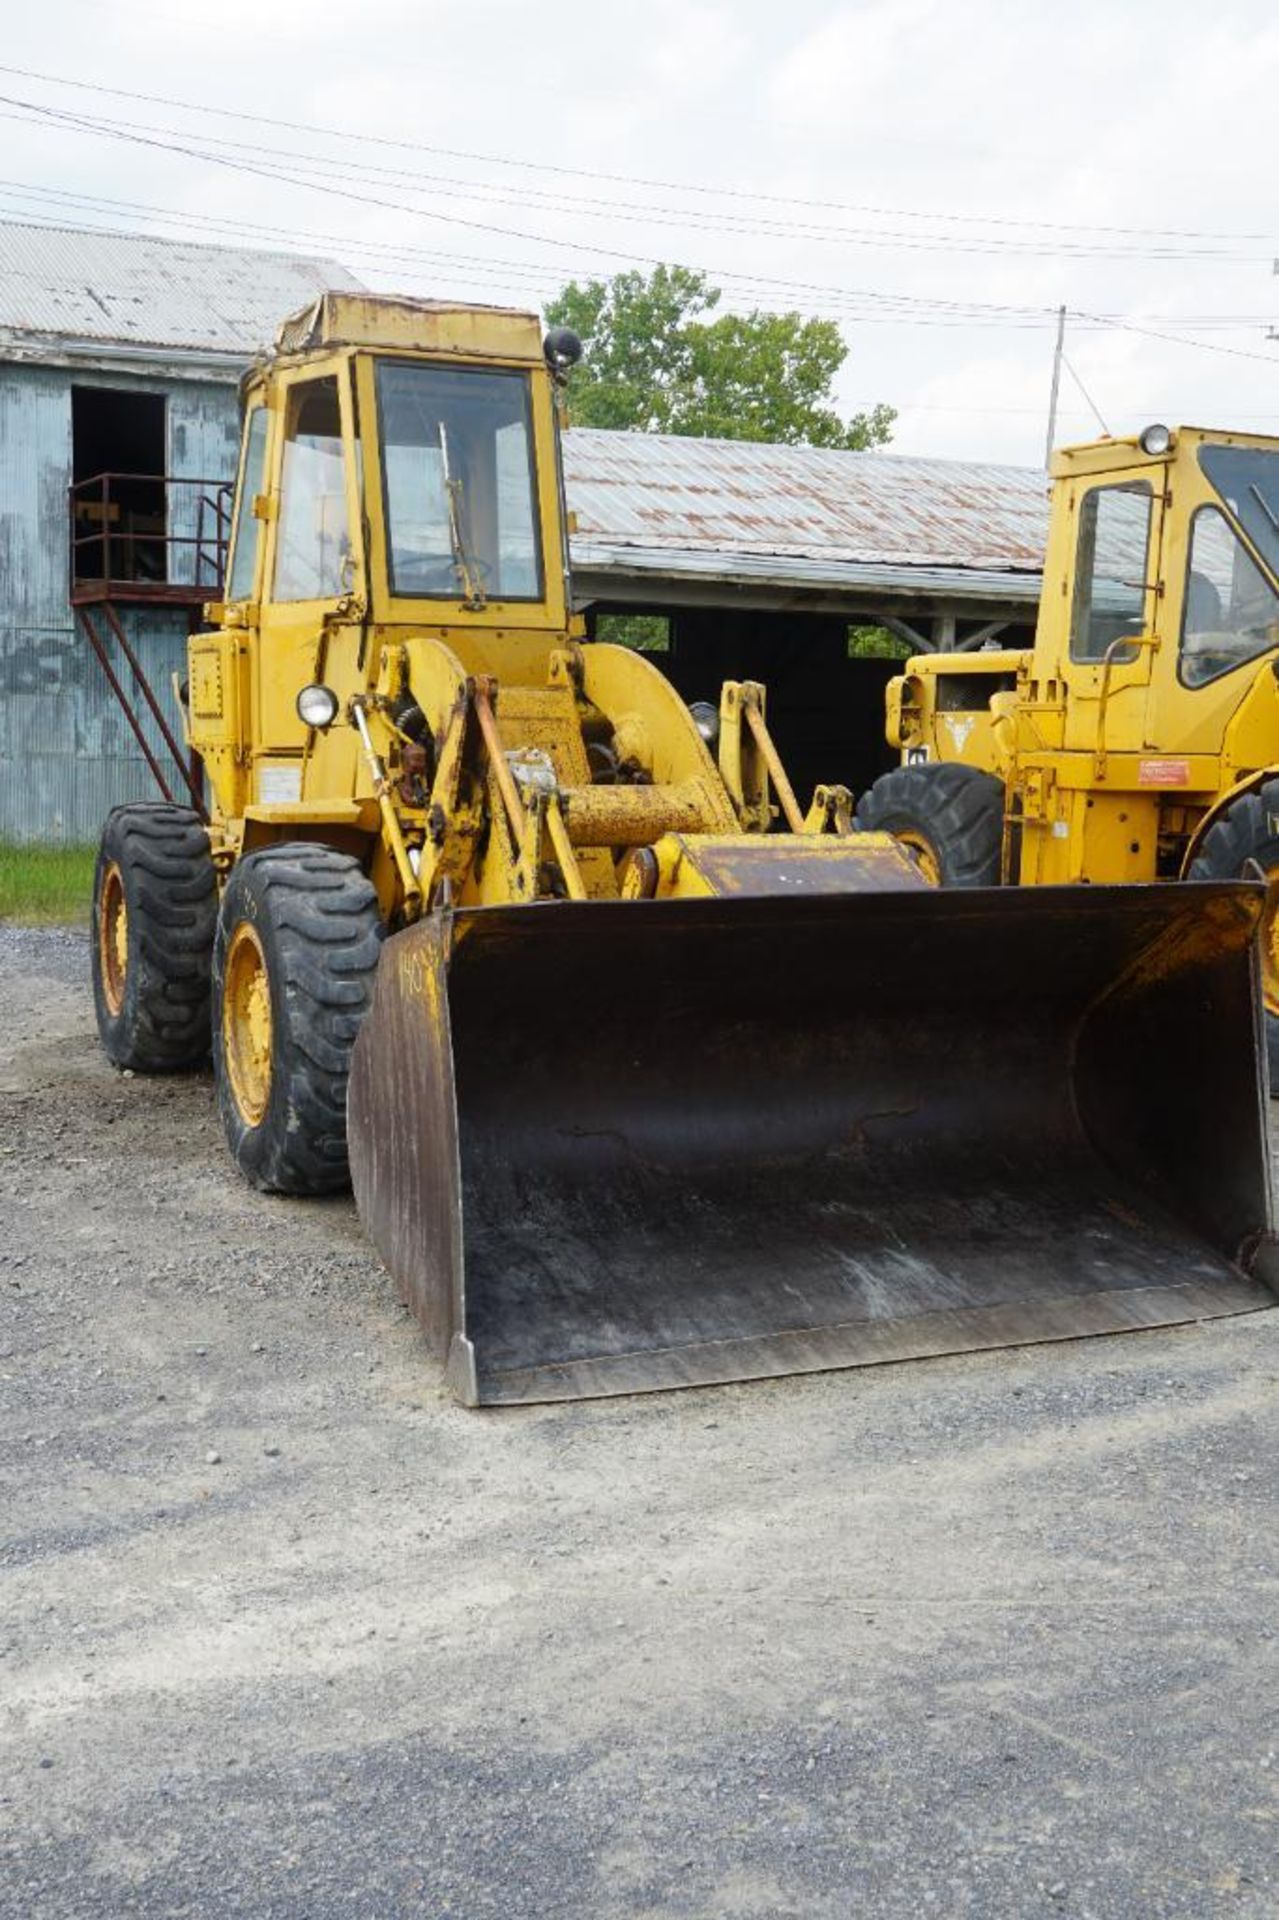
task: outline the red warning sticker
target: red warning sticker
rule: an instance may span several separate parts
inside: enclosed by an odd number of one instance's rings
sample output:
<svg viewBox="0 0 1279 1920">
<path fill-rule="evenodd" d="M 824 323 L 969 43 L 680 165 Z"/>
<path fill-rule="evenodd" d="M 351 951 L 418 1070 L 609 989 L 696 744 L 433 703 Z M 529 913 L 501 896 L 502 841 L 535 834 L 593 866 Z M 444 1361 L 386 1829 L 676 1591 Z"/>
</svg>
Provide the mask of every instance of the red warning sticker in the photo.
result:
<svg viewBox="0 0 1279 1920">
<path fill-rule="evenodd" d="M 1161 759 L 1142 759 L 1139 763 L 1139 784 L 1143 786 L 1184 786 L 1190 783 L 1190 763 L 1186 758 Z"/>
</svg>

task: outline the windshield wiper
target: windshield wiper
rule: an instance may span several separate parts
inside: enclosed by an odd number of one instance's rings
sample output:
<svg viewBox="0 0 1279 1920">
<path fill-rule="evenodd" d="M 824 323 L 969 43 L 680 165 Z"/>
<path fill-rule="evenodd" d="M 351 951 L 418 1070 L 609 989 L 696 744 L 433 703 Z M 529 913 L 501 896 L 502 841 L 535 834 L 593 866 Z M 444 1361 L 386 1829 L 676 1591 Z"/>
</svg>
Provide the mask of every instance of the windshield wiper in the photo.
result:
<svg viewBox="0 0 1279 1920">
<path fill-rule="evenodd" d="M 1269 501 L 1258 485 L 1253 481 L 1249 486 L 1249 491 L 1255 499 L 1275 532 L 1279 535 L 1279 519 Z"/>
<path fill-rule="evenodd" d="M 486 606 L 486 596 L 478 571 L 467 549 L 462 532 L 462 481 L 452 476 L 445 423 L 437 422 L 446 492 L 449 534 L 456 568 L 464 591 L 463 605 L 467 610 L 480 611 Z"/>
</svg>

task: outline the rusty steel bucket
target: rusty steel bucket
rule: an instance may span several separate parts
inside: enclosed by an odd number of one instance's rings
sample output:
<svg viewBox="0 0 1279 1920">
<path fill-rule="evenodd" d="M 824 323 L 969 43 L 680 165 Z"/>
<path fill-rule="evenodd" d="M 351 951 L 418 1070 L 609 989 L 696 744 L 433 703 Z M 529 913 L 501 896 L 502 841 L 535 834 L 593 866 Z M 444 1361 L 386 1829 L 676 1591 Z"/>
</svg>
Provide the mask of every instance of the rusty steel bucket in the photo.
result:
<svg viewBox="0 0 1279 1920">
<path fill-rule="evenodd" d="M 352 1173 L 362 1221 L 466 1404 L 547 1401 L 775 1375 L 1171 1324 L 1275 1304 L 1255 940 L 1263 890 L 1241 883 L 1141 887 L 880 892 L 848 896 L 547 904 L 438 913 L 385 943 L 373 1008 L 357 1040 L 349 1096 Z"/>
</svg>

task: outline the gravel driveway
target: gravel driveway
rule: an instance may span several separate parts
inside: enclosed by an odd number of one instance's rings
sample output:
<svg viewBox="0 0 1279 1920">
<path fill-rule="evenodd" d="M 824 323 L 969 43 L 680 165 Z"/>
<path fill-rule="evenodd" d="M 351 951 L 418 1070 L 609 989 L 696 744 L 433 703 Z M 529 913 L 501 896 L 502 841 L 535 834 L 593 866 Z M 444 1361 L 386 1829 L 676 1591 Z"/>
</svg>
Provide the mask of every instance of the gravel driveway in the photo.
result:
<svg viewBox="0 0 1279 1920">
<path fill-rule="evenodd" d="M 207 1078 L 129 1079 L 109 1069 L 94 1040 L 85 943 L 77 934 L 0 930 L 0 1450 L 4 1479 L 0 1595 L 0 1916 L 501 1917 L 628 1916 L 901 1916 L 1267 1916 L 1279 1914 L 1279 1528 L 1276 1524 L 1279 1311 L 1170 1332 L 616 1402 L 474 1414 L 453 1407 L 345 1202 L 295 1203 L 251 1193 L 227 1163 Z"/>
</svg>

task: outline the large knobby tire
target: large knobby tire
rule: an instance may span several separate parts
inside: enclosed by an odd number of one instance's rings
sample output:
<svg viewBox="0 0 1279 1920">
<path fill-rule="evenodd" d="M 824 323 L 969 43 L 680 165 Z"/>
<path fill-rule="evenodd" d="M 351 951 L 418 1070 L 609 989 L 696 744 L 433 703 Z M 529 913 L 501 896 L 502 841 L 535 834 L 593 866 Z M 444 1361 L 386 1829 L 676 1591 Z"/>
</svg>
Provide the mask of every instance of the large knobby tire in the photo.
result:
<svg viewBox="0 0 1279 1920">
<path fill-rule="evenodd" d="M 1271 779 L 1231 802 L 1209 828 L 1186 874 L 1189 880 L 1233 879 L 1255 875 L 1258 869 L 1267 876 L 1279 874 L 1279 779 Z M 1260 953 L 1265 1015 L 1265 1029 L 1271 1098 L 1279 1098 L 1279 925 L 1270 917 L 1262 927 Z"/>
<path fill-rule="evenodd" d="M 98 1031 L 106 1054 L 117 1067 L 142 1072 L 178 1071 L 200 1065 L 208 1057 L 211 958 L 217 914 L 217 887 L 208 834 L 196 813 L 171 803 L 124 805 L 109 814 L 101 839 L 94 877 L 92 916 L 92 980 Z"/>
<path fill-rule="evenodd" d="M 279 845 L 247 855 L 236 864 L 223 895 L 213 959 L 213 1060 L 219 1105 L 231 1152 L 244 1175 L 263 1190 L 312 1195 L 343 1191 L 348 1185 L 346 1097 L 351 1053 L 358 1028 L 370 1004 L 383 930 L 375 893 L 357 860 L 320 844 Z"/>
<path fill-rule="evenodd" d="M 925 762 L 898 766 L 880 777 L 861 799 L 855 812 L 858 829 L 891 833 L 911 848 L 928 878 L 944 886 L 982 887 L 1000 885 L 1004 805 L 1003 783 L 988 773 L 960 764 Z"/>
</svg>

